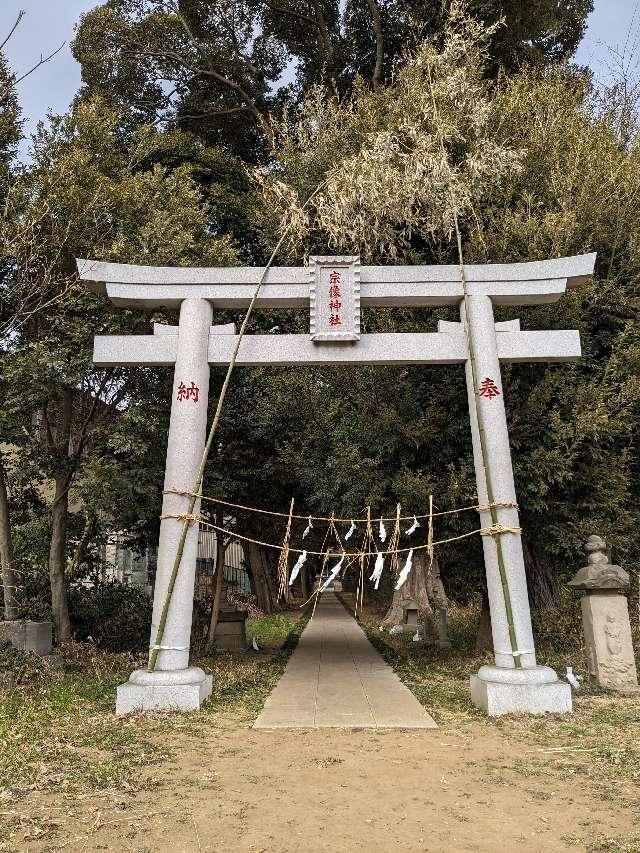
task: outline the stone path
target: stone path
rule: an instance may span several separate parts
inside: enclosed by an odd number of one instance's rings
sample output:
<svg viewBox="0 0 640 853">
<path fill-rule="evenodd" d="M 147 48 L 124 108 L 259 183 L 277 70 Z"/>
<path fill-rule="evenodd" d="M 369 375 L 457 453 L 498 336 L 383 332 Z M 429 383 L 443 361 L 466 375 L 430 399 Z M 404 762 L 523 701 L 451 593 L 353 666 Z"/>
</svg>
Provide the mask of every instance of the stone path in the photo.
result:
<svg viewBox="0 0 640 853">
<path fill-rule="evenodd" d="M 332 592 L 326 592 L 319 600 L 315 615 L 305 629 L 284 673 L 266 702 L 262 712 L 254 724 L 254 728 L 268 729 L 327 728 L 419 729 L 437 728 L 436 723 L 369 642 L 362 630 Z"/>
</svg>

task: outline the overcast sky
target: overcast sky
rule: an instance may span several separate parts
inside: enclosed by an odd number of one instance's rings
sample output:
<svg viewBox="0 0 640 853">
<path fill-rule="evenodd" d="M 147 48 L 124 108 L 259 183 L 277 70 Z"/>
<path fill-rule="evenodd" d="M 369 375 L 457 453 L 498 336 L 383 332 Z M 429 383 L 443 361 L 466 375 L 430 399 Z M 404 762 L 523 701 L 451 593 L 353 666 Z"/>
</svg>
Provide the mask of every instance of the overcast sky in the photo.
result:
<svg viewBox="0 0 640 853">
<path fill-rule="evenodd" d="M 71 54 L 69 44 L 74 34 L 74 28 L 81 14 L 99 4 L 93 0 L 2 0 L 0 10 L 0 43 L 13 25 L 20 9 L 25 9 L 26 16 L 5 49 L 10 64 L 18 75 L 29 68 L 38 58 L 40 53 L 47 54 L 66 41 L 64 49 L 46 66 L 20 84 L 19 91 L 28 131 L 50 110 L 64 113 L 80 84 L 80 69 Z M 595 0 L 595 9 L 590 18 L 587 34 L 578 52 L 577 60 L 592 67 L 599 78 L 606 78 L 612 58 L 609 48 L 616 50 L 637 72 L 640 53 L 640 0 Z"/>
</svg>

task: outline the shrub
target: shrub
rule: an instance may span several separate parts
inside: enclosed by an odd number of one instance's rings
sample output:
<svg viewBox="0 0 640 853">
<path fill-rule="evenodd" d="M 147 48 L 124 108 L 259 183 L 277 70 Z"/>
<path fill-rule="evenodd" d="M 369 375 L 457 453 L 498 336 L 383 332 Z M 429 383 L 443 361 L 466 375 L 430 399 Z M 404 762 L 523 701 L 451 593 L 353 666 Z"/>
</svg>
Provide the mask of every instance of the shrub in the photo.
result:
<svg viewBox="0 0 640 853">
<path fill-rule="evenodd" d="M 151 625 L 152 603 L 143 590 L 138 587 L 126 585 L 116 581 L 101 583 L 93 587 L 75 587 L 70 590 L 69 605 L 71 619 L 77 639 L 85 640 L 91 637 L 99 647 L 116 652 L 142 650 L 147 647 Z"/>
</svg>

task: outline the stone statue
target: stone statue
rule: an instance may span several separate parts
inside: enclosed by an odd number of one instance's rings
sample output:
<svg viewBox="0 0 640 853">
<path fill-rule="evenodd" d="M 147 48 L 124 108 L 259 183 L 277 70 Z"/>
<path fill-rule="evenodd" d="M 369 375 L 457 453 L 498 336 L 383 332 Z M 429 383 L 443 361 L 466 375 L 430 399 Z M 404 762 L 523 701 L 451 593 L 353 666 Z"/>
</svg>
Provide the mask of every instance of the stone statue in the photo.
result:
<svg viewBox="0 0 640 853">
<path fill-rule="evenodd" d="M 638 685 L 626 595 L 629 588 L 629 575 L 621 567 L 613 565 L 608 560 L 605 541 L 600 536 L 590 536 L 585 545 L 588 564 L 580 570 L 568 585 L 583 592 L 581 603 L 585 642 L 590 675 L 599 686 L 623 692 L 633 692 L 638 689 Z"/>
<path fill-rule="evenodd" d="M 616 615 L 612 612 L 608 612 L 604 628 L 604 632 L 607 638 L 607 649 L 612 656 L 619 656 L 622 652 L 621 629 L 617 621 Z"/>
<path fill-rule="evenodd" d="M 599 589 L 606 589 L 628 591 L 630 583 L 628 573 L 618 566 L 610 564 L 606 552 L 606 542 L 600 536 L 592 535 L 588 539 L 584 547 L 587 557 L 587 566 L 581 568 L 568 585 L 576 589 L 588 590 Z"/>
</svg>

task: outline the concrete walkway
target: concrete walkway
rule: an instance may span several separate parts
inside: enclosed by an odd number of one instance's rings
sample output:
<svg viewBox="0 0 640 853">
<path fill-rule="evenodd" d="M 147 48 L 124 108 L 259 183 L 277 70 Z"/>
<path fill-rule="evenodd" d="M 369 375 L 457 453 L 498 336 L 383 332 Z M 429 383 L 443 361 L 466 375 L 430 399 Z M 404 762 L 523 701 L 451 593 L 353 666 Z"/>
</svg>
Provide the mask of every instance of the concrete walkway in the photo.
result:
<svg viewBox="0 0 640 853">
<path fill-rule="evenodd" d="M 315 615 L 305 629 L 284 673 L 266 702 L 262 712 L 254 724 L 254 728 L 270 729 L 291 728 L 367 728 L 400 729 L 437 728 L 436 723 L 369 642 L 362 630 L 332 592 L 325 592 L 319 600 Z"/>
</svg>

